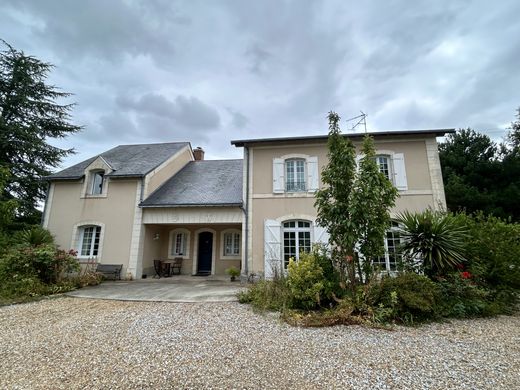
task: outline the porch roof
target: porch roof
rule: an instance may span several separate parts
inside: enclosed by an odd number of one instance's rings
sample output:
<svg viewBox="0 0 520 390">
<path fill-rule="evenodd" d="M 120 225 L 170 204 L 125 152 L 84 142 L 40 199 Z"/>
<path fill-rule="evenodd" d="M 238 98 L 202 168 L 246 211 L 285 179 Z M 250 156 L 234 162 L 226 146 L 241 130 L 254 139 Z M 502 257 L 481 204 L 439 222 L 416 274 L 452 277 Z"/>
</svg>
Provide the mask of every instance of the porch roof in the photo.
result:
<svg viewBox="0 0 520 390">
<path fill-rule="evenodd" d="M 141 203 L 141 207 L 186 207 L 209 206 L 242 206 L 242 181 L 243 159 L 235 160 L 212 160 L 192 161 L 155 191 Z"/>
</svg>

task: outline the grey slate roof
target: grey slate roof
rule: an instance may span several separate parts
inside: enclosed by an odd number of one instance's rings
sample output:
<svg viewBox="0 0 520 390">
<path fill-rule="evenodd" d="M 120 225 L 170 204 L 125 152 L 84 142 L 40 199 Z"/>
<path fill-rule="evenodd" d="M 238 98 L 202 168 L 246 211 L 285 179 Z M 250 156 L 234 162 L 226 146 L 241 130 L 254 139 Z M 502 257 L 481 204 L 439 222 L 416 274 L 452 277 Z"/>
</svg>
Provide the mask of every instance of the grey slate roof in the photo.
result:
<svg viewBox="0 0 520 390">
<path fill-rule="evenodd" d="M 107 151 L 99 155 L 86 160 L 47 177 L 45 179 L 49 180 L 70 179 L 80 179 L 84 174 L 84 169 L 100 156 L 115 170 L 105 176 L 114 177 L 143 176 L 154 169 L 181 149 L 190 144 L 187 142 L 176 142 L 174 143 L 142 144 L 132 145 L 121 145 Z"/>
<path fill-rule="evenodd" d="M 242 160 L 205 160 L 191 162 L 166 182 L 141 203 L 142 207 L 195 206 L 237 206 L 242 204 L 242 178 L 243 164 Z"/>
</svg>

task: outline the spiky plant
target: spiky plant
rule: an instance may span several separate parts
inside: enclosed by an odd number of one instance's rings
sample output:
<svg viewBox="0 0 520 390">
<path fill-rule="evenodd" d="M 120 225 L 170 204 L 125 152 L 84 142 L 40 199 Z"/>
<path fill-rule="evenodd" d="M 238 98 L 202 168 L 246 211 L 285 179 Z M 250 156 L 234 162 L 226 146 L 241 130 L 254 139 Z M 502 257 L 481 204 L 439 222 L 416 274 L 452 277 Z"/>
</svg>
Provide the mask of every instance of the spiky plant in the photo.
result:
<svg viewBox="0 0 520 390">
<path fill-rule="evenodd" d="M 41 227 L 32 227 L 34 228 L 20 232 L 19 237 L 19 242 L 24 245 L 35 247 L 45 244 L 54 244 L 54 239 L 52 235 L 48 230 Z"/>
<path fill-rule="evenodd" d="M 450 214 L 429 210 L 417 213 L 413 213 L 406 211 L 400 214 L 396 220 L 402 225 L 401 237 L 403 241 L 402 248 L 404 254 L 411 258 L 421 257 L 426 274 L 432 276 L 439 273 L 453 268 L 465 260 L 465 247 L 468 236 L 467 228 L 460 223 L 460 222 Z"/>
</svg>

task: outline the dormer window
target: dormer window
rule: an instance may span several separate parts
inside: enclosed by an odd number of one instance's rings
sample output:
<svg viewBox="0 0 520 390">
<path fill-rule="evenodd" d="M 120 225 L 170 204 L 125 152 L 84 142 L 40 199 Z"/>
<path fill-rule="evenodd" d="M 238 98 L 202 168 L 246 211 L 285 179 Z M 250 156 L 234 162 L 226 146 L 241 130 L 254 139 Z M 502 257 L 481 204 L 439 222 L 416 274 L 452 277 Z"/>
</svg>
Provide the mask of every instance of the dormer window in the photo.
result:
<svg viewBox="0 0 520 390">
<path fill-rule="evenodd" d="M 91 189 L 90 194 L 95 195 L 101 195 L 103 191 L 104 173 L 104 171 L 93 171 L 91 174 Z"/>
</svg>

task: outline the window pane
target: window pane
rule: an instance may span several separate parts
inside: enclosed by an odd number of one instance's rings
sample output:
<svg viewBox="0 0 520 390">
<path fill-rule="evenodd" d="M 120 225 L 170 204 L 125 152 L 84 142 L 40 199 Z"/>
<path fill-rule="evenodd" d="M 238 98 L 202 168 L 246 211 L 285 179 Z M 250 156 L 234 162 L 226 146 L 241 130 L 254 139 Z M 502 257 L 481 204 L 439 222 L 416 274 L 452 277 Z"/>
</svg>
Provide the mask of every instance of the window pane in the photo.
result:
<svg viewBox="0 0 520 390">
<path fill-rule="evenodd" d="M 239 255 L 240 251 L 240 234 L 235 232 L 234 237 L 233 254 L 235 255 Z"/>
<path fill-rule="evenodd" d="M 95 172 L 93 175 L 92 189 L 91 193 L 94 194 L 100 194 L 102 193 L 103 179 L 103 173 L 101 172 Z"/>
<path fill-rule="evenodd" d="M 290 222 L 286 222 L 283 224 L 284 228 L 294 228 L 296 226 L 296 222 L 294 221 L 288 221 Z"/>
<path fill-rule="evenodd" d="M 290 257 L 296 259 L 296 233 L 294 232 L 284 232 L 284 268 L 287 268 L 289 261 Z"/>
<path fill-rule="evenodd" d="M 81 247 L 81 256 L 90 256 L 90 251 L 92 243 L 94 227 L 85 227 L 87 228 L 83 228 L 83 239 Z"/>
<path fill-rule="evenodd" d="M 97 256 L 99 251 L 100 238 L 101 228 L 100 226 L 89 226 L 81 228 L 80 229 L 81 234 L 80 239 L 82 240 L 80 244 L 80 256 Z"/>
<path fill-rule="evenodd" d="M 304 252 L 309 253 L 311 249 L 310 231 L 306 231 L 304 232 L 300 231 L 301 232 L 298 232 L 299 243 L 298 241 L 299 251 L 298 256 L 299 258 L 299 253 Z"/>
<path fill-rule="evenodd" d="M 310 228 L 310 222 L 302 221 L 298 221 L 298 227 L 302 228 L 306 227 L 304 228 Z"/>
<path fill-rule="evenodd" d="M 185 234 L 183 233 L 177 233 L 176 235 L 175 233 L 175 238 L 173 254 L 176 255 L 183 255 L 184 253 L 185 238 Z"/>
<path fill-rule="evenodd" d="M 285 164 L 286 168 L 286 190 L 295 192 L 296 191 L 305 191 L 305 160 L 287 160 Z"/>
<path fill-rule="evenodd" d="M 388 179 L 390 179 L 390 175 L 389 166 L 388 157 L 382 156 L 378 156 L 377 158 L 376 156 L 376 161 L 379 167 L 380 172 L 384 174 Z"/>
<path fill-rule="evenodd" d="M 100 237 L 101 227 L 97 226 L 95 228 L 95 233 L 94 244 L 92 254 L 93 256 L 97 256 L 98 254 Z"/>
</svg>

